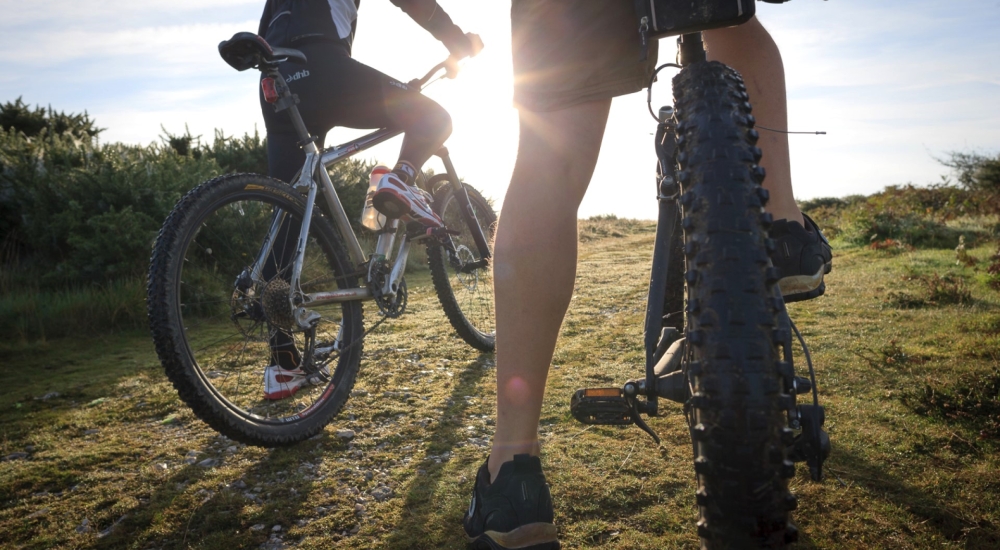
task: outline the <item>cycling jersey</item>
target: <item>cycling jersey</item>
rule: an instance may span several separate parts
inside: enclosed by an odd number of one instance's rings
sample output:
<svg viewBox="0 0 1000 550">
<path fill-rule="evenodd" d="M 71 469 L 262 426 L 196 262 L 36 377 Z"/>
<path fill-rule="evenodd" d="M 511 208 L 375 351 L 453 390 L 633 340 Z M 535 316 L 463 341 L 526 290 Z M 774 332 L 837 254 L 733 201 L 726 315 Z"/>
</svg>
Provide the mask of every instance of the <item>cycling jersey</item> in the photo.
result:
<svg viewBox="0 0 1000 550">
<path fill-rule="evenodd" d="M 338 42 L 350 52 L 355 31 L 360 0 L 268 0 L 259 24 L 258 33 L 272 46 L 297 48 L 304 44 L 319 42 Z M 393 4 L 407 12 L 415 8 L 430 9 L 431 14 L 426 20 L 417 22 L 445 45 L 452 53 L 462 57 L 471 53 L 471 47 L 465 35 L 437 5 L 436 0 L 390 0 Z"/>
<path fill-rule="evenodd" d="M 350 51 L 356 26 L 357 12 L 361 0 L 268 0 L 260 21 L 258 32 L 270 45 L 278 47 L 297 47 L 307 43 L 324 42 L 335 42 L 343 45 Z"/>
</svg>

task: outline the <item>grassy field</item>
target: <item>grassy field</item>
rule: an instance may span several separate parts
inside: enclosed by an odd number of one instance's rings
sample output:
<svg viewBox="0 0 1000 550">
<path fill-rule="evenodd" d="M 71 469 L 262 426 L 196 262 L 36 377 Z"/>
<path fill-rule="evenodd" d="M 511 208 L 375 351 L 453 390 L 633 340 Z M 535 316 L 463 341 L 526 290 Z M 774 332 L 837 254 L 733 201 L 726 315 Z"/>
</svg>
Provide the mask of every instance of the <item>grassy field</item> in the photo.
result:
<svg viewBox="0 0 1000 550">
<path fill-rule="evenodd" d="M 493 424 L 495 375 L 493 355 L 479 355 L 453 336 L 424 271 L 409 279 L 411 313 L 378 329 L 367 341 L 362 373 L 347 409 L 322 435 L 290 449 L 268 450 L 243 446 L 216 435 L 182 406 L 157 363 L 147 333 L 0 344 L 0 548 L 51 548 L 463 548 L 461 524 L 477 466 L 485 459 Z M 802 533 L 800 548 L 1000 548 L 1000 293 L 987 285 L 986 267 L 996 244 L 970 250 L 978 265 L 957 265 L 953 250 L 838 248 L 825 297 L 788 308 L 811 347 L 833 447 L 824 484 L 811 483 L 802 466 L 791 484 L 801 503 L 795 517 Z M 664 440 L 662 450 L 637 428 L 581 427 L 569 415 L 568 399 L 577 387 L 619 384 L 638 375 L 642 362 L 642 321 L 653 226 L 644 222 L 600 220 L 581 222 L 581 252 L 577 286 L 552 367 L 540 429 L 545 464 L 564 548 L 697 548 L 691 447 L 679 406 L 665 405 L 664 415 L 649 422 Z M 337 438 L 336 429 L 354 430 L 354 439 Z"/>
</svg>

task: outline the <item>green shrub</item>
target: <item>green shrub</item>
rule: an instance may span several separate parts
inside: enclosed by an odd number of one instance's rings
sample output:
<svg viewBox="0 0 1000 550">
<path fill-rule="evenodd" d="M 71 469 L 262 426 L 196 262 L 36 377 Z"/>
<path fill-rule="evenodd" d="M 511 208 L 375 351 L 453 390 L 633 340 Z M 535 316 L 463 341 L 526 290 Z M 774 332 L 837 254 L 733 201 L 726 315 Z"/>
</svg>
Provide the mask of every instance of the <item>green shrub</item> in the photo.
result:
<svg viewBox="0 0 1000 550">
<path fill-rule="evenodd" d="M 938 159 L 943 165 L 952 168 L 960 185 L 965 189 L 972 191 L 986 191 L 995 195 L 1000 192 L 1000 155 L 993 157 L 977 153 L 950 152 L 947 159 Z"/>
<path fill-rule="evenodd" d="M 97 285 L 49 290 L 21 286 L 18 292 L 0 294 L 0 332 L 12 340 L 29 340 L 77 335 L 92 335 L 111 331 L 142 328 L 146 326 L 145 281 L 140 277 Z"/>
<path fill-rule="evenodd" d="M 221 169 L 213 159 L 177 155 L 172 149 L 153 145 L 146 147 L 115 144 L 98 146 L 91 140 L 78 139 L 70 134 L 50 134 L 46 128 L 33 138 L 12 129 L 0 132 L 0 212 L 5 220 L 0 239 L 14 238 L 30 277 L 40 276 L 43 286 L 54 287 L 73 281 L 77 283 L 101 283 L 118 278 L 139 276 L 144 271 L 151 244 L 163 220 L 180 197 L 196 184 L 219 173 Z"/>
<path fill-rule="evenodd" d="M 51 107 L 47 108 L 36 107 L 32 109 L 20 99 L 0 105 L 0 128 L 21 133 L 30 138 L 40 135 L 44 131 L 51 135 L 61 135 L 68 134 L 80 139 L 88 140 L 97 136 L 103 129 L 97 128 L 86 112 L 81 115 L 54 111 Z"/>
<path fill-rule="evenodd" d="M 995 369 L 991 372 L 978 372 L 962 375 L 950 385 L 946 386 L 927 384 L 919 390 L 906 392 L 901 401 L 918 414 L 941 419 L 963 425 L 978 432 L 981 440 L 996 440 L 1000 435 L 1000 370 Z"/>
<path fill-rule="evenodd" d="M 958 238 L 957 233 L 942 223 L 933 221 L 911 212 L 899 213 L 893 210 L 880 210 L 867 203 L 848 210 L 842 214 L 838 237 L 852 244 L 863 245 L 888 239 L 901 242 L 914 247 L 953 247 Z"/>
</svg>

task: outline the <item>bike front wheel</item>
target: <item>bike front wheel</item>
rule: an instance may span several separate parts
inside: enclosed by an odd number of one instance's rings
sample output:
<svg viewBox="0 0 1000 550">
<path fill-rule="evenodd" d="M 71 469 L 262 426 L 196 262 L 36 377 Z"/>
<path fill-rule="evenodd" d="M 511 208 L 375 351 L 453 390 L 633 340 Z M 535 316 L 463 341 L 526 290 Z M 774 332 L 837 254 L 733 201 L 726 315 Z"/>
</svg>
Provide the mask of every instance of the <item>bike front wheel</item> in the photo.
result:
<svg viewBox="0 0 1000 550">
<path fill-rule="evenodd" d="M 768 194 L 760 185 L 765 172 L 757 166 L 760 156 L 746 89 L 738 73 L 718 62 L 700 62 L 683 69 L 674 80 L 680 173 L 676 174 L 682 186 L 683 227 L 687 265 L 687 338 L 692 360 L 685 366 L 693 387 L 689 414 L 698 486 L 699 534 L 703 548 L 782 548 L 797 537 L 788 512 L 796 506 L 786 480 L 795 472 L 786 452 L 790 439 L 786 415 L 794 400 L 785 391 L 790 387 L 791 365 L 781 363 L 781 349 L 789 344 L 790 335 L 777 327 L 776 316 L 784 306 L 773 291 L 778 277 L 768 258 L 767 227 L 771 219 L 762 209 Z"/>
<path fill-rule="evenodd" d="M 459 232 L 451 237 L 454 247 L 453 251 L 440 244 L 429 245 L 427 251 L 434 287 L 448 319 L 458 334 L 466 343 L 479 350 L 487 352 L 495 350 L 495 321 L 494 294 L 491 261 L 481 262 L 482 256 L 473 237 L 472 223 L 463 213 L 461 194 L 449 182 L 439 186 L 434 196 L 434 209 L 444 221 L 447 228 Z M 473 187 L 465 186 L 474 218 L 491 249 L 496 228 L 497 216 L 489 202 Z M 439 178 L 437 182 L 432 179 L 431 184 L 447 181 Z M 467 269 L 477 265 L 476 269 Z"/>
<path fill-rule="evenodd" d="M 222 176 L 200 185 L 180 200 L 165 222 L 155 243 L 148 278 L 148 313 L 156 349 L 167 374 L 183 401 L 204 421 L 224 435 L 245 443 L 270 447 L 288 445 L 315 435 L 341 410 L 349 395 L 359 368 L 364 330 L 360 300 L 310 308 L 320 316 L 309 329 L 298 328 L 288 297 L 290 274 L 305 208 L 302 196 L 280 181 L 251 173 Z M 312 217 L 302 264 L 300 286 L 304 293 L 352 288 L 358 286 L 351 264 L 335 230 L 316 208 Z"/>
</svg>

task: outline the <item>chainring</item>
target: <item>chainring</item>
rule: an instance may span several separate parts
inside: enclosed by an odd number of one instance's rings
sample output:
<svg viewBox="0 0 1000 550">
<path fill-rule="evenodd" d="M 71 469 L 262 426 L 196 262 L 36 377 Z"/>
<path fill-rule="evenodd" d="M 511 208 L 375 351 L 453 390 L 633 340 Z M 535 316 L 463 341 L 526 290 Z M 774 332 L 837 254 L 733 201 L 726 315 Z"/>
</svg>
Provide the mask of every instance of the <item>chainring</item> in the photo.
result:
<svg viewBox="0 0 1000 550">
<path fill-rule="evenodd" d="M 390 318 L 396 318 L 404 314 L 408 299 L 408 294 L 405 279 L 401 280 L 397 292 L 393 295 L 384 293 L 383 289 L 390 274 L 390 266 L 384 257 L 374 258 L 369 266 L 368 283 L 376 304 L 383 315 Z"/>
<path fill-rule="evenodd" d="M 408 300 L 408 293 L 405 279 L 402 279 L 394 296 L 386 295 L 382 294 L 376 297 L 375 301 L 383 315 L 390 318 L 399 318 L 405 311 Z"/>
</svg>

